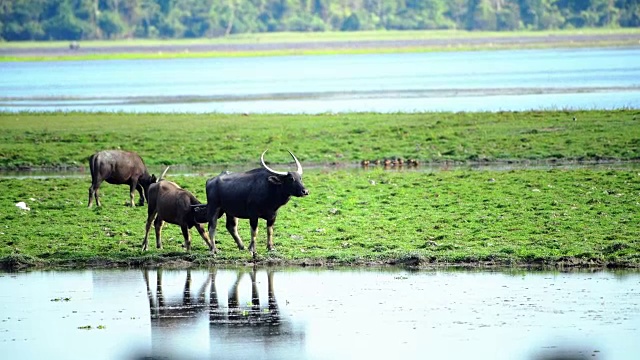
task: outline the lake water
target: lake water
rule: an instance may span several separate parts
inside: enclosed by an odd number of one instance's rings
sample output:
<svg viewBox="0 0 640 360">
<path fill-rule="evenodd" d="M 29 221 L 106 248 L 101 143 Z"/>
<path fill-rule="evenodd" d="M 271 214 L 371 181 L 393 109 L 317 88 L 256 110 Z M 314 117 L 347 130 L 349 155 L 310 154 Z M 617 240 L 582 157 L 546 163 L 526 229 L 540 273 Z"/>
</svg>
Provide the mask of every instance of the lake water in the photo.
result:
<svg viewBox="0 0 640 360">
<path fill-rule="evenodd" d="M 35 359 L 50 358 L 81 359 L 184 358 L 265 359 L 373 359 L 390 358 L 479 359 L 549 359 L 555 356 L 590 359 L 636 359 L 640 353 L 640 274 L 636 272 L 571 272 L 410 271 L 398 269 L 256 269 L 248 267 L 237 269 L 38 271 L 0 275 L 0 350 L 5 358 Z"/>
<path fill-rule="evenodd" d="M 356 111 L 390 112 L 435 111 L 489 111 L 545 109 L 597 109 L 640 108 L 640 47 L 629 48 L 521 50 L 392 54 L 265 57 L 247 58 L 34 62 L 0 62 L 0 111 L 25 111 L 63 110 L 140 112 L 313 113 Z"/>
</svg>

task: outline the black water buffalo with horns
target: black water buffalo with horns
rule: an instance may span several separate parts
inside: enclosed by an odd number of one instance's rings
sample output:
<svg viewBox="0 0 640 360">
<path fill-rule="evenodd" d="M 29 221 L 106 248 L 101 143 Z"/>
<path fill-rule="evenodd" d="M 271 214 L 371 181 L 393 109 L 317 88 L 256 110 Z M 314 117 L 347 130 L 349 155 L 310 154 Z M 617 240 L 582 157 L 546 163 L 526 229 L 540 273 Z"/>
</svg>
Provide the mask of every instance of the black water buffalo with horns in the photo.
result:
<svg viewBox="0 0 640 360">
<path fill-rule="evenodd" d="M 140 156 L 134 152 L 130 152 L 118 150 L 105 150 L 93 154 L 89 159 L 89 166 L 92 178 L 92 183 L 89 189 L 89 198 L 88 207 L 91 207 L 93 198 L 95 198 L 97 206 L 101 206 L 98 190 L 102 182 L 105 181 L 111 184 L 128 184 L 130 188 L 130 198 L 131 206 L 134 206 L 134 192 L 136 188 L 140 196 L 139 205 L 143 206 L 147 195 L 149 186 L 157 181 L 155 175 L 149 175 L 146 167 Z"/>
<path fill-rule="evenodd" d="M 293 153 L 289 151 L 295 162 L 298 169 L 294 172 L 282 172 L 273 170 L 266 165 L 264 161 L 265 150 L 261 156 L 262 167 L 241 173 L 230 173 L 226 172 L 210 179 L 206 183 L 208 228 L 210 241 L 213 247 L 211 252 L 216 252 L 215 237 L 218 218 L 226 214 L 226 227 L 234 239 L 239 249 L 244 250 L 244 245 L 237 231 L 237 218 L 249 219 L 251 228 L 251 241 L 249 249 L 255 257 L 255 243 L 259 218 L 265 219 L 267 223 L 267 250 L 273 250 L 273 226 L 276 219 L 278 209 L 289 201 L 291 196 L 302 197 L 310 194 L 302 182 L 303 169 L 300 163 Z"/>
</svg>

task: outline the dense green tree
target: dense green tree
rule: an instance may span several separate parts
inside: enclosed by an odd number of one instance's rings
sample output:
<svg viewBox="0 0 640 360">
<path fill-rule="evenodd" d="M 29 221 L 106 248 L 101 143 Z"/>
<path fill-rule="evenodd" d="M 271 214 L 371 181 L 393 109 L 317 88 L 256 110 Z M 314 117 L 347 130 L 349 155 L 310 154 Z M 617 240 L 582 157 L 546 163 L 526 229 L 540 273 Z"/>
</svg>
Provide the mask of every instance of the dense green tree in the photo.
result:
<svg viewBox="0 0 640 360">
<path fill-rule="evenodd" d="M 483 30 L 485 31 L 497 29 L 497 23 L 496 14 L 491 5 L 490 0 L 471 0 L 469 4 L 469 9 L 467 15 L 468 18 L 467 23 L 467 30 Z"/>
<path fill-rule="evenodd" d="M 178 19 L 180 30 L 186 38 L 196 38 L 205 36 L 210 31 L 211 25 L 211 20 L 209 16 L 209 10 L 211 7 L 213 0 L 177 0 L 172 10 Z"/>
<path fill-rule="evenodd" d="M 623 27 L 640 27 L 640 0 L 617 0 L 615 3 L 616 8 L 620 10 L 620 16 L 619 25 Z"/>
<path fill-rule="evenodd" d="M 0 40 L 26 40 L 63 39 L 67 40 L 135 37 L 136 38 L 193 38 L 219 36 L 240 33 L 285 31 L 351 31 L 381 29 L 438 29 L 453 28 L 473 30 L 495 30 L 506 31 L 520 29 L 542 30 L 547 29 L 593 27 L 640 27 L 640 0 L 0 0 Z"/>
<path fill-rule="evenodd" d="M 92 32 L 89 24 L 77 18 L 71 5 L 70 0 L 63 0 L 63 1 L 50 7 L 57 14 L 44 22 L 43 26 L 47 36 L 51 39 L 58 40 L 79 40 L 83 38 L 83 33 L 90 33 Z"/>
<path fill-rule="evenodd" d="M 102 34 L 107 38 L 111 38 L 116 37 L 123 32 L 126 27 L 118 12 L 106 10 L 99 13 L 98 20 L 98 26 Z"/>
<path fill-rule="evenodd" d="M 45 8 L 46 0 L 41 0 L 37 1 L 31 0 L 2 0 L 0 3 L 0 23 L 2 26 L 2 38 L 16 40 L 32 40 L 43 39 L 45 36 L 45 31 L 40 18 Z"/>
<path fill-rule="evenodd" d="M 434 29 L 451 28 L 455 27 L 455 23 L 445 16 L 447 9 L 446 3 L 441 0 L 406 0 L 399 2 L 396 13 L 388 23 L 386 27 L 392 29 Z"/>
<path fill-rule="evenodd" d="M 619 17 L 619 13 L 615 7 L 615 0 L 558 0 L 557 4 L 566 20 L 568 24 L 573 27 L 586 27 L 609 26 L 613 23 L 617 23 Z"/>
<path fill-rule="evenodd" d="M 464 23 L 467 16 L 468 7 L 467 4 L 467 0 L 451 0 L 447 2 L 448 9 L 447 7 L 446 15 L 455 25 L 456 28 L 462 28 Z"/>
<path fill-rule="evenodd" d="M 342 24 L 340 31 L 355 31 L 360 30 L 360 21 L 356 13 L 351 13 L 345 20 Z"/>
<path fill-rule="evenodd" d="M 157 27 L 158 19 L 161 18 L 161 7 L 155 0 L 141 0 L 137 6 L 136 12 L 138 17 L 138 21 L 135 25 L 134 36 L 142 38 L 153 38 L 158 37 L 159 33 Z"/>
<path fill-rule="evenodd" d="M 497 30 L 516 30 L 522 27 L 522 22 L 520 16 L 520 12 L 518 3 L 512 2 L 508 2 L 501 5 L 496 11 L 496 24 Z"/>
<path fill-rule="evenodd" d="M 100 13 L 99 5 L 98 0 L 74 0 L 73 4 L 74 14 L 77 18 L 85 23 L 89 28 L 87 33 L 82 35 L 86 38 L 91 38 L 100 37 L 98 33 L 99 31 L 98 26 L 98 17 Z"/>
</svg>

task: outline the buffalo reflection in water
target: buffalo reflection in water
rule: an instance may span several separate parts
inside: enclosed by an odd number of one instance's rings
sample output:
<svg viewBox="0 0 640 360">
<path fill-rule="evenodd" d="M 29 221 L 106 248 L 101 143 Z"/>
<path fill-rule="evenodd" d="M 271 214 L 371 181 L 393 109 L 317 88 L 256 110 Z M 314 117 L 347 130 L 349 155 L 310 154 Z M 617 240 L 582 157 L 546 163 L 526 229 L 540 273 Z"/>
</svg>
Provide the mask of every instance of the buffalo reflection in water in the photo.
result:
<svg viewBox="0 0 640 360">
<path fill-rule="evenodd" d="M 170 323 L 175 323 L 179 326 L 181 322 L 189 323 L 185 320 L 196 318 L 202 311 L 207 311 L 205 292 L 208 280 L 202 284 L 194 299 L 191 293 L 191 289 L 192 277 L 190 269 L 186 270 L 186 277 L 182 294 L 182 298 L 179 302 L 171 301 L 166 301 L 163 289 L 163 269 L 158 269 L 156 273 L 156 294 L 154 295 L 151 289 L 149 278 L 149 270 L 144 270 L 144 277 L 146 285 L 149 302 L 151 319 L 154 324 L 170 325 Z"/>
<path fill-rule="evenodd" d="M 234 283 L 229 290 L 227 302 L 228 306 L 226 310 L 220 306 L 218 298 L 215 277 L 216 276 L 215 269 L 211 275 L 210 320 L 210 325 L 249 325 L 278 326 L 281 324 L 278 306 L 275 296 L 273 285 L 273 271 L 267 271 L 268 285 L 268 303 L 267 307 L 261 307 L 256 278 L 256 271 L 255 268 L 250 272 L 251 282 L 251 306 L 241 306 L 239 300 L 238 291 L 238 287 L 244 273 L 239 272 Z"/>
<path fill-rule="evenodd" d="M 156 287 L 155 296 L 152 290 L 149 270 L 144 270 L 144 276 L 148 296 L 152 326 L 179 328 L 188 326 L 208 313 L 211 336 L 226 337 L 255 335 L 265 337 L 279 336 L 292 337 L 284 342 L 298 342 L 304 338 L 304 334 L 298 329 L 294 330 L 290 321 L 282 321 L 278 304 L 275 294 L 273 277 L 275 272 L 271 269 L 266 269 L 268 295 L 266 304 L 261 306 L 258 285 L 256 278 L 257 271 L 254 267 L 249 273 L 251 284 L 251 301 L 241 303 L 239 293 L 240 284 L 247 271 L 243 269 L 237 270 L 235 278 L 228 291 L 226 307 L 224 303 L 224 296 L 220 291 L 220 285 L 215 281 L 219 271 L 212 268 L 205 280 L 194 292 L 191 288 L 193 280 L 191 270 L 185 270 L 185 281 L 182 290 L 182 297 L 178 299 L 174 298 L 169 299 L 164 295 L 167 289 L 163 289 L 163 272 L 161 268 L 156 271 Z M 207 286 L 210 290 L 207 302 Z"/>
</svg>

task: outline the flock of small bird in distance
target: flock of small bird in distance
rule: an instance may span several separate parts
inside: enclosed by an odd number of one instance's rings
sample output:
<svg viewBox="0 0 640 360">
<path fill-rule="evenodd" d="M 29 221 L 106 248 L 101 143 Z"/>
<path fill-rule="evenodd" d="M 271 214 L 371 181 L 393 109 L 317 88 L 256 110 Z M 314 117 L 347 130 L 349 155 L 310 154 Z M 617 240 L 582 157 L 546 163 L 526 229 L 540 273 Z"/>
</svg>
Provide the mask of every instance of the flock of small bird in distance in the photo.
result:
<svg viewBox="0 0 640 360">
<path fill-rule="evenodd" d="M 405 160 L 401 158 L 393 158 L 395 159 L 371 160 L 362 160 L 360 163 L 362 167 L 377 166 L 383 165 L 385 168 L 394 167 L 404 167 L 402 166 L 411 167 L 416 167 L 419 165 L 419 161 L 414 159 L 409 159 Z"/>
</svg>

